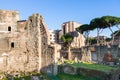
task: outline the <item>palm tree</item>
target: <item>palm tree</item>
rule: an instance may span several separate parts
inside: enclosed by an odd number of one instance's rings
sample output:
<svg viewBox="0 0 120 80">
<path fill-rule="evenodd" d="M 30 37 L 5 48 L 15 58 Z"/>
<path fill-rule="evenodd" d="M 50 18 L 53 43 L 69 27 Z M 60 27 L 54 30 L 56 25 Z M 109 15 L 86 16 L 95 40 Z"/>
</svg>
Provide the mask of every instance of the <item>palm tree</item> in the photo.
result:
<svg viewBox="0 0 120 80">
<path fill-rule="evenodd" d="M 61 40 L 64 42 L 64 46 L 68 48 L 68 59 L 71 60 L 71 49 L 70 45 L 71 47 L 71 43 L 73 40 L 73 36 L 70 35 L 70 34 L 66 34 L 61 36 Z"/>
</svg>

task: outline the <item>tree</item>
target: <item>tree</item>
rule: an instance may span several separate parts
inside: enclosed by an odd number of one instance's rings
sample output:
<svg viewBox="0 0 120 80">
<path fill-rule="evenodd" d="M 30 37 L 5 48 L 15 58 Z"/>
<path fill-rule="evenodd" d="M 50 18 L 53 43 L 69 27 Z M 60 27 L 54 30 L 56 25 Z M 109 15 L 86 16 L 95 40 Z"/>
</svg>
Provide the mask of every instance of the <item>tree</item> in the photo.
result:
<svg viewBox="0 0 120 80">
<path fill-rule="evenodd" d="M 70 34 L 66 34 L 61 36 L 61 40 L 64 42 L 64 46 L 68 48 L 68 59 L 71 60 L 71 49 L 70 45 L 71 47 L 71 43 L 73 40 L 73 36 L 70 35 Z"/>
<path fill-rule="evenodd" d="M 92 45 L 93 45 L 97 43 L 97 40 L 94 38 L 93 37 L 89 37 L 88 40 L 91 46 Z"/>
<path fill-rule="evenodd" d="M 116 30 L 118 31 L 114 31 L 111 35 L 111 36 L 116 35 L 114 36 L 119 36 L 120 34 L 120 30 Z"/>
<path fill-rule="evenodd" d="M 97 36 L 98 40 L 97 38 L 97 44 L 99 44 L 100 40 L 99 42 L 99 37 L 100 33 L 104 30 L 102 29 L 109 28 L 112 33 L 113 33 L 113 31 L 111 28 L 111 27 L 116 26 L 120 31 L 120 28 L 118 26 L 120 23 L 120 18 L 119 17 L 111 16 L 101 16 L 103 17 L 98 17 L 91 20 L 90 23 L 91 24 L 86 24 L 82 25 L 78 28 L 76 30 L 81 33 L 83 34 L 84 32 L 92 30 L 97 29 Z M 114 35 L 115 37 L 114 33 L 112 36 L 112 41 L 113 39 L 112 43 L 114 40 Z"/>
<path fill-rule="evenodd" d="M 99 37 L 100 34 L 106 26 L 104 19 L 100 18 L 95 18 L 90 21 L 90 26 L 94 28 L 95 29 L 96 27 L 97 31 L 97 44 L 98 46 L 100 42 Z"/>
<path fill-rule="evenodd" d="M 106 42 L 110 42 L 111 40 L 111 38 L 106 38 L 105 40 Z"/>
<path fill-rule="evenodd" d="M 113 33 L 113 29 L 112 31 L 111 27 L 116 26 L 119 30 L 120 28 L 118 26 L 120 23 L 120 18 L 119 17 L 111 16 L 102 16 L 104 17 L 96 18 L 92 19 L 90 23 L 90 26 L 94 26 L 92 27 L 97 28 L 97 35 L 98 39 L 97 44 L 99 44 L 99 36 L 101 32 L 102 32 L 104 28 L 109 28 L 112 33 Z M 112 39 L 114 42 L 114 36 L 113 34 Z"/>
<path fill-rule="evenodd" d="M 112 33 L 114 33 L 112 29 L 110 28 L 114 26 L 118 28 L 119 31 L 120 29 L 118 26 L 120 23 L 120 18 L 119 17 L 111 16 L 104 16 L 101 18 L 105 19 L 107 27 L 109 28 L 113 35 L 112 36 L 112 44 L 114 40 L 114 36 L 117 35 Z"/>
<path fill-rule="evenodd" d="M 84 24 L 82 25 L 77 28 L 76 27 L 76 31 L 77 31 L 82 34 L 84 34 L 84 35 L 86 39 L 86 44 L 89 45 L 88 36 L 89 38 L 90 30 L 91 30 L 95 29 L 89 26 L 91 25 L 87 24 Z"/>
</svg>

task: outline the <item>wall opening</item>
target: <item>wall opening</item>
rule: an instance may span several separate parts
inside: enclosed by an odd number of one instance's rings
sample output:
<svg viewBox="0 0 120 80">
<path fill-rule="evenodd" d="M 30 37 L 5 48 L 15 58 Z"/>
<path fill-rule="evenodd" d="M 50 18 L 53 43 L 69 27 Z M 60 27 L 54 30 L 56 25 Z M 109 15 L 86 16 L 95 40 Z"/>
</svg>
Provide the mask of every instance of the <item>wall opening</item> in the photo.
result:
<svg viewBox="0 0 120 80">
<path fill-rule="evenodd" d="M 119 73 L 118 80 L 120 80 L 120 75 Z"/>
<path fill-rule="evenodd" d="M 14 48 L 14 42 L 11 42 L 11 48 Z"/>
<path fill-rule="evenodd" d="M 45 45 L 45 43 L 42 44 Z"/>
<path fill-rule="evenodd" d="M 11 31 L 11 26 L 9 26 L 8 29 L 8 31 Z"/>
</svg>

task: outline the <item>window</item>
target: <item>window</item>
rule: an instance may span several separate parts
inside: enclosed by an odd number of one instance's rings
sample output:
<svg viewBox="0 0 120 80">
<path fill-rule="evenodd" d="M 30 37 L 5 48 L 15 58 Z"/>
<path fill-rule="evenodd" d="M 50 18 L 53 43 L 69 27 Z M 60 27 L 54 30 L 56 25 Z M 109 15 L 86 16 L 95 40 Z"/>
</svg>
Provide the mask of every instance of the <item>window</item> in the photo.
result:
<svg viewBox="0 0 120 80">
<path fill-rule="evenodd" d="M 11 31 L 11 26 L 9 26 L 8 29 L 8 31 Z"/>
<path fill-rule="evenodd" d="M 14 42 L 11 42 L 11 48 L 14 48 Z"/>
<path fill-rule="evenodd" d="M 45 43 L 42 44 L 45 45 Z"/>
</svg>

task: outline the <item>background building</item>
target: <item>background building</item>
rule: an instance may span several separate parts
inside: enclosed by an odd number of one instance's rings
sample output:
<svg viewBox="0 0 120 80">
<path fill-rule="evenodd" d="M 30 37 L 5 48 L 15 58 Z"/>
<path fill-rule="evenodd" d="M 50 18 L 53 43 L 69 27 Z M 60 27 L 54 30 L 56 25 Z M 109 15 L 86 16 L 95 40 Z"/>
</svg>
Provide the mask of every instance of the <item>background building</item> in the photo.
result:
<svg viewBox="0 0 120 80">
<path fill-rule="evenodd" d="M 71 46 L 75 48 L 79 48 L 83 46 L 85 46 L 85 39 L 83 35 L 76 31 L 76 28 L 80 26 L 81 24 L 82 26 L 82 24 L 72 21 L 68 21 L 70 22 L 66 22 L 62 24 L 62 34 L 64 34 L 71 33 L 71 31 L 73 35 L 75 35 L 73 42 L 72 41 Z"/>
<path fill-rule="evenodd" d="M 49 36 L 50 40 L 49 38 L 50 44 L 55 44 L 55 43 L 59 44 L 61 40 L 60 41 L 61 35 L 60 34 L 61 30 L 49 30 Z"/>
<path fill-rule="evenodd" d="M 49 36 L 50 40 L 49 38 L 50 44 L 54 44 L 55 42 L 55 31 L 53 30 L 49 30 Z"/>
</svg>

